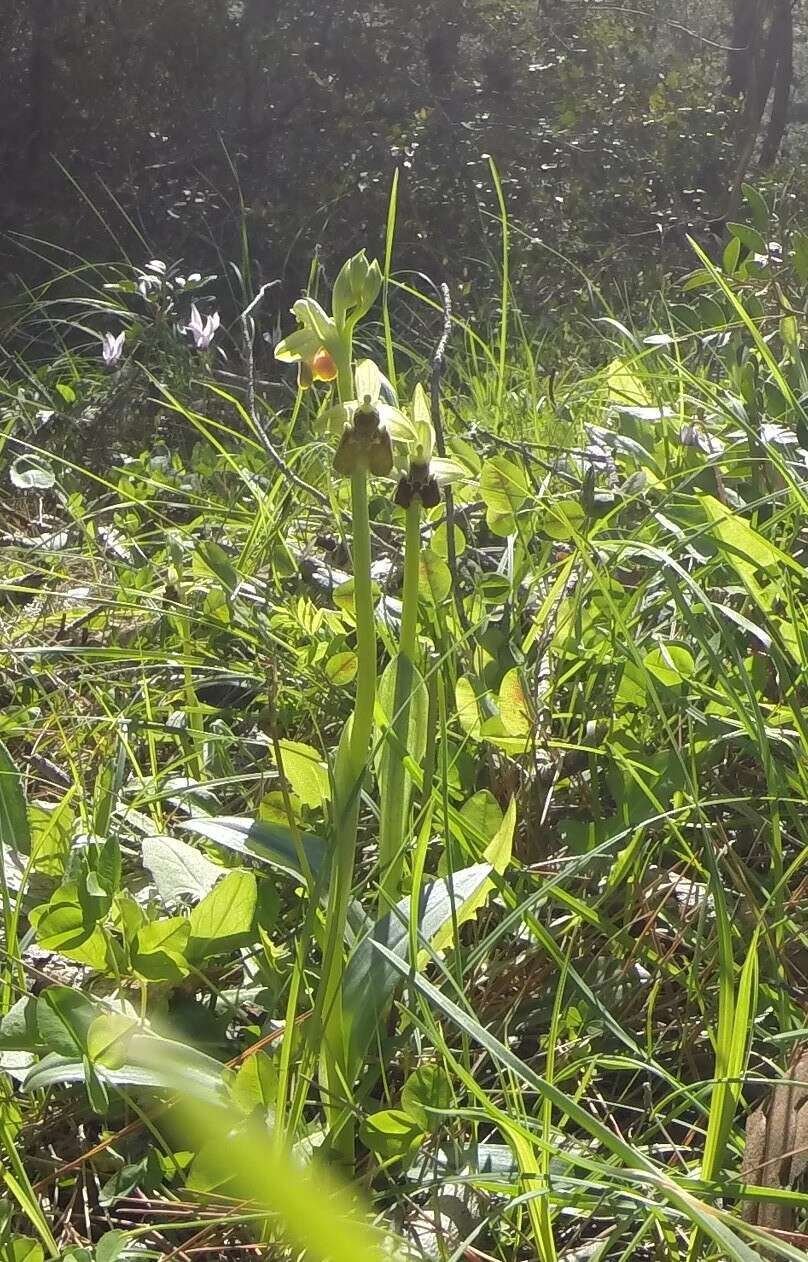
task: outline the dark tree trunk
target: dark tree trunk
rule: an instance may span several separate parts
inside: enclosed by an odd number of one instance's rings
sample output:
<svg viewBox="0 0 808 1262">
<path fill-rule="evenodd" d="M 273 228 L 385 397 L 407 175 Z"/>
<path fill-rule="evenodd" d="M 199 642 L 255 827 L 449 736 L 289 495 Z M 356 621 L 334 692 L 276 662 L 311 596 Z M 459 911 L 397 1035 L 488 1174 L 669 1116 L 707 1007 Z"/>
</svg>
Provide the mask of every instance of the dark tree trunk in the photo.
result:
<svg viewBox="0 0 808 1262">
<path fill-rule="evenodd" d="M 731 48 L 727 57 L 726 79 L 728 95 L 739 100 L 746 97 L 752 81 L 755 61 L 760 42 L 762 21 L 757 0 L 733 0 L 732 27 L 730 37 Z"/>
<path fill-rule="evenodd" d="M 780 0 L 773 19 L 772 34 L 774 38 L 776 57 L 774 94 L 768 127 L 761 151 L 759 164 L 762 169 L 767 169 L 775 162 L 783 140 L 789 116 L 789 107 L 793 81 L 793 14 L 790 0 Z"/>
</svg>

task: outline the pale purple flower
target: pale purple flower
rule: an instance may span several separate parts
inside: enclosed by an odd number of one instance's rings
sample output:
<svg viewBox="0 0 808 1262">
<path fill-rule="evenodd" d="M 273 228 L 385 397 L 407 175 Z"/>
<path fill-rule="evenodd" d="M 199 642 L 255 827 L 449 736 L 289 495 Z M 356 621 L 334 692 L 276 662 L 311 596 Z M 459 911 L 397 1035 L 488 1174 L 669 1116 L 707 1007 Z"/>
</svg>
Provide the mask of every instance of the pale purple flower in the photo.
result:
<svg viewBox="0 0 808 1262">
<path fill-rule="evenodd" d="M 195 304 L 191 308 L 191 314 L 189 323 L 185 330 L 191 332 L 197 350 L 206 350 L 210 347 L 216 332 L 220 325 L 220 318 L 217 311 L 203 318 Z"/>
<path fill-rule="evenodd" d="M 120 360 L 123 352 L 125 337 L 123 332 L 116 336 L 109 332 L 105 332 L 102 338 L 102 355 L 104 363 L 108 368 L 112 368 L 116 366 Z"/>
</svg>

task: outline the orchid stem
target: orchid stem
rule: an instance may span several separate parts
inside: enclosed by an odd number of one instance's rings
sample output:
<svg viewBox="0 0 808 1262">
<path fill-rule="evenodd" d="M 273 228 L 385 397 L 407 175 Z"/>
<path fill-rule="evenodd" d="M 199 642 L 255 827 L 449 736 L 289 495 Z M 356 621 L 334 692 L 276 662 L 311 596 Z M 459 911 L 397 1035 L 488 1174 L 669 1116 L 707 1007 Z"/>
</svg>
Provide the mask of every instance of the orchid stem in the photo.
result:
<svg viewBox="0 0 808 1262">
<path fill-rule="evenodd" d="M 345 1052 L 342 1013 L 341 986 L 344 967 L 344 939 L 353 880 L 361 789 L 367 768 L 376 693 L 376 629 L 370 568 L 371 556 L 367 470 L 362 466 L 352 473 L 354 599 L 357 640 L 357 683 L 354 712 L 340 743 L 334 771 L 334 843 L 326 917 L 326 938 L 316 1010 L 323 1040 L 321 1081 L 326 1115 L 336 1148 L 347 1163 L 354 1161 L 354 1129 L 352 1115 L 345 1116 Z M 335 1134 L 335 1127 L 341 1117 L 345 1119 Z"/>
<path fill-rule="evenodd" d="M 404 568 L 399 648 L 397 657 L 391 726 L 393 744 L 389 754 L 389 770 L 384 779 L 384 792 L 380 810 L 379 853 L 380 884 L 379 889 L 379 918 L 390 912 L 401 896 L 407 828 L 402 836 L 402 820 L 408 820 L 412 789 L 404 761 L 408 746 L 413 689 L 416 683 L 417 625 L 419 582 L 421 503 L 417 495 L 406 510 Z"/>
</svg>

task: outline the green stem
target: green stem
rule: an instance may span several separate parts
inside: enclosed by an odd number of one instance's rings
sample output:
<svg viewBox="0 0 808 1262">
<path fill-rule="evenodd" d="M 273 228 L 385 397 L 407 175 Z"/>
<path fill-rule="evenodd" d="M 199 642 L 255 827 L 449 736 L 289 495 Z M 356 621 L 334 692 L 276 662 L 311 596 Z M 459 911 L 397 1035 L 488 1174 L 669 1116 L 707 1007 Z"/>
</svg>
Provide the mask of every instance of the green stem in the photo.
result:
<svg viewBox="0 0 808 1262">
<path fill-rule="evenodd" d="M 419 577 L 421 503 L 416 497 L 406 511 L 404 569 L 399 651 L 395 664 L 395 678 L 391 732 L 383 757 L 383 768 L 380 777 L 381 794 L 379 838 L 379 918 L 387 914 L 400 898 L 404 865 L 404 850 L 409 832 L 411 799 L 413 788 L 404 763 L 404 754 L 408 748 L 413 689 L 416 683 L 418 593 Z"/>
<path fill-rule="evenodd" d="M 420 546 L 421 503 L 419 498 L 415 497 L 406 512 L 404 568 L 399 652 L 408 657 L 412 663 L 416 665 L 417 647 L 417 628 Z"/>
<path fill-rule="evenodd" d="M 353 880 L 361 787 L 367 767 L 376 693 L 376 630 L 370 569 L 371 549 L 366 468 L 360 468 L 352 476 L 354 592 L 358 667 L 354 713 L 340 743 L 334 771 L 334 843 L 326 918 L 325 945 L 314 1027 L 322 1032 L 321 1083 L 327 1120 L 332 1133 L 343 1110 L 345 1090 L 345 1052 L 340 988 L 344 969 L 344 938 Z M 334 1137 L 342 1157 L 349 1162 L 353 1160 L 354 1144 L 353 1124 L 349 1119 Z"/>
</svg>

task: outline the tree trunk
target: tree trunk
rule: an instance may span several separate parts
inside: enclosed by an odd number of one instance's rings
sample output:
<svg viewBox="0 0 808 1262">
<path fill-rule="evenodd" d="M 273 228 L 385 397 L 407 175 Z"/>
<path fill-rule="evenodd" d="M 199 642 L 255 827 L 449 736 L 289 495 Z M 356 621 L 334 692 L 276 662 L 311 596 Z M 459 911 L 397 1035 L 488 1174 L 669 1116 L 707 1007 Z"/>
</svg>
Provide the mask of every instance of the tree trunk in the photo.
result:
<svg viewBox="0 0 808 1262">
<path fill-rule="evenodd" d="M 776 44 L 776 57 L 774 93 L 770 117 L 759 160 L 759 167 L 765 170 L 775 162 L 780 149 L 788 121 L 790 100 L 793 82 L 793 14 L 790 0 L 779 0 L 777 10 L 773 18 L 772 34 Z"/>
<path fill-rule="evenodd" d="M 752 82 L 756 53 L 760 46 L 762 19 L 758 0 L 733 0 L 732 27 L 730 37 L 731 47 L 727 57 L 726 78 L 726 87 L 727 95 L 738 100 L 745 98 Z"/>
</svg>

